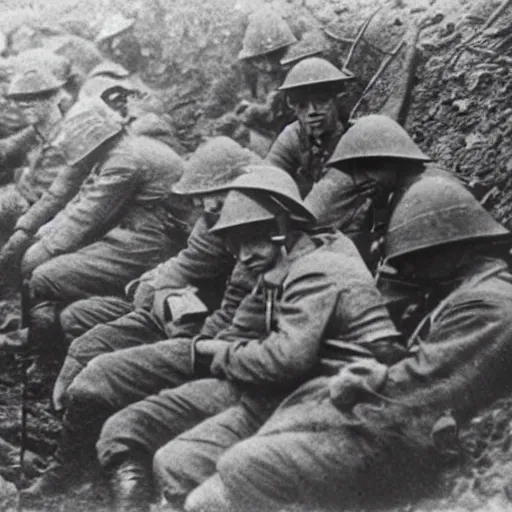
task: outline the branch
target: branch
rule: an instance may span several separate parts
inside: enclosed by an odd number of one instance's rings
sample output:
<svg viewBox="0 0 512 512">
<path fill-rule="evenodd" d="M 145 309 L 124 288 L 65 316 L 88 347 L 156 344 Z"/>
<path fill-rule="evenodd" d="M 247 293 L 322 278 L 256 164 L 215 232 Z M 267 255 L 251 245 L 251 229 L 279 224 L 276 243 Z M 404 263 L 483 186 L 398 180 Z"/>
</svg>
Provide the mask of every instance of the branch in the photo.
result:
<svg viewBox="0 0 512 512">
<path fill-rule="evenodd" d="M 353 57 L 356 48 L 359 43 L 363 37 L 370 23 L 373 18 L 381 8 L 380 5 L 368 18 L 363 24 L 360 29 L 356 36 L 355 40 L 353 42 L 346 60 L 343 68 L 344 72 L 347 69 Z"/>
<path fill-rule="evenodd" d="M 392 61 L 399 53 L 406 42 L 404 38 L 396 47 L 391 54 L 386 57 L 382 62 L 379 68 L 370 81 L 364 90 L 359 99 L 353 108 L 350 113 L 350 118 L 352 119 L 355 112 L 359 107 L 367 93 L 371 90 Z"/>
</svg>

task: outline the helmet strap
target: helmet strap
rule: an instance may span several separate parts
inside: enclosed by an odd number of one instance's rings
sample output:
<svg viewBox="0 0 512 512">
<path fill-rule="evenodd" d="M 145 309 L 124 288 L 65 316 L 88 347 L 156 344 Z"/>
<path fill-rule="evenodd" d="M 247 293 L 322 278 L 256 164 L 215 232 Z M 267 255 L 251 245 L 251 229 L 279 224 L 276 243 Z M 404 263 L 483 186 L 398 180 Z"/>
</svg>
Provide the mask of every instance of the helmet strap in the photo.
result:
<svg viewBox="0 0 512 512">
<path fill-rule="evenodd" d="M 275 220 L 277 227 L 277 234 L 270 237 L 272 243 L 279 246 L 283 257 L 286 257 L 288 253 L 286 246 L 288 229 L 289 225 L 289 216 L 284 213 L 276 216 Z"/>
</svg>

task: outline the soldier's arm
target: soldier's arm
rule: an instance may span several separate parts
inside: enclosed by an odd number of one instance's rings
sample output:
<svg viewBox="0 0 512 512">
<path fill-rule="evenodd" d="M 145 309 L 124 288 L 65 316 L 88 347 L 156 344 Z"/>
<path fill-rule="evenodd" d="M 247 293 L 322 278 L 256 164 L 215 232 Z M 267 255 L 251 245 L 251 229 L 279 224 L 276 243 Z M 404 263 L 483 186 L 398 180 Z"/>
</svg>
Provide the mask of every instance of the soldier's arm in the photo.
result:
<svg viewBox="0 0 512 512">
<path fill-rule="evenodd" d="M 0 140 L 0 164 L 4 164 L 11 159 L 24 154 L 27 152 L 27 146 L 30 145 L 36 141 L 36 133 L 32 126 L 25 127 L 18 132 L 10 136 Z"/>
<path fill-rule="evenodd" d="M 85 182 L 78 194 L 48 225 L 48 229 L 44 229 L 44 235 L 40 241 L 51 255 L 56 255 L 73 251 L 85 244 L 90 243 L 114 226 L 123 209 L 129 205 L 129 200 L 133 197 L 139 182 L 137 170 L 127 161 L 126 166 L 120 157 L 106 161 L 93 182 Z"/>
<path fill-rule="evenodd" d="M 334 168 L 329 168 L 324 176 L 315 184 L 305 199 L 305 203 L 315 215 L 317 219 L 317 227 L 332 227 L 340 230 L 344 232 L 361 229 L 361 226 L 352 225 L 359 219 L 358 212 L 372 192 L 375 185 L 372 187 L 370 183 L 364 188 L 356 185 L 350 176 Z"/>
<path fill-rule="evenodd" d="M 39 228 L 54 217 L 77 193 L 82 183 L 90 170 L 86 167 L 77 165 L 77 166 L 63 168 L 56 177 L 50 187 L 36 203 L 24 214 L 19 218 L 14 229 L 20 229 L 31 235 L 35 234 Z"/>
<path fill-rule="evenodd" d="M 216 354 L 211 365 L 213 375 L 225 377 L 229 379 L 258 384 L 276 383 L 283 384 L 296 382 L 306 377 L 318 361 L 319 348 L 327 325 L 336 306 L 338 295 L 338 289 L 331 276 L 312 271 L 308 273 L 303 272 L 286 282 L 283 296 L 279 303 L 279 314 L 277 328 L 265 339 L 243 341 L 230 344 Z"/>
<path fill-rule="evenodd" d="M 512 364 L 512 352 L 510 342 L 510 334 L 512 327 L 512 301 L 510 297 L 501 300 L 488 294 L 469 290 L 465 292 L 449 305 L 433 320 L 431 331 L 412 347 L 415 355 L 404 360 L 391 367 L 392 375 L 400 379 L 404 376 L 408 379 L 423 384 L 426 388 L 423 399 L 427 400 L 431 397 L 439 402 L 444 395 L 448 408 L 473 409 L 485 406 L 510 387 L 510 368 Z"/>
<path fill-rule="evenodd" d="M 228 281 L 220 307 L 205 320 L 200 332 L 201 337 L 210 339 L 214 337 L 223 330 L 229 327 L 239 306 L 242 301 L 252 290 L 256 282 L 256 278 L 250 274 L 241 264 L 237 264 L 233 270 L 233 272 Z"/>
<path fill-rule="evenodd" d="M 233 268 L 234 258 L 227 250 L 223 241 L 219 236 L 208 232 L 209 228 L 204 216 L 201 216 L 195 224 L 186 246 L 177 255 L 156 267 L 152 273 L 150 283 L 155 289 L 178 288 L 191 284 L 198 285 L 201 281 L 222 278 L 227 280 Z"/>
<path fill-rule="evenodd" d="M 298 132 L 298 123 L 293 123 L 290 125 L 286 126 L 284 130 L 279 134 L 270 149 L 265 161 L 282 169 L 293 176 L 297 171 L 300 165 L 300 144 Z"/>
</svg>

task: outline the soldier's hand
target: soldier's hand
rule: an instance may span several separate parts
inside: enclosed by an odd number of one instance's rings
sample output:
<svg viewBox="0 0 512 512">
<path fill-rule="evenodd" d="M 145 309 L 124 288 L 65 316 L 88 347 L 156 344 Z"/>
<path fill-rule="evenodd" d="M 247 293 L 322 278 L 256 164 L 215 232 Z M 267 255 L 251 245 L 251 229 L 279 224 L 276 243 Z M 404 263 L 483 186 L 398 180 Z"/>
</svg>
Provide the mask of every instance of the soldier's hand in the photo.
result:
<svg viewBox="0 0 512 512">
<path fill-rule="evenodd" d="M 31 238 L 25 231 L 18 229 L 13 233 L 0 252 L 0 261 L 3 265 L 11 261 L 18 262 L 31 243 Z"/>
<path fill-rule="evenodd" d="M 141 281 L 136 288 L 132 299 L 133 304 L 136 309 L 144 309 L 149 311 L 152 309 L 154 300 L 155 290 L 150 281 Z"/>
<path fill-rule="evenodd" d="M 395 341 L 382 340 L 370 343 L 366 346 L 372 353 L 378 362 L 390 366 L 409 356 L 409 351 L 401 344 Z"/>
<path fill-rule="evenodd" d="M 21 267 L 22 276 L 25 278 L 29 277 L 35 269 L 39 266 L 52 258 L 52 256 L 44 246 L 41 242 L 37 242 L 28 249 L 25 254 L 22 260 Z"/>
</svg>

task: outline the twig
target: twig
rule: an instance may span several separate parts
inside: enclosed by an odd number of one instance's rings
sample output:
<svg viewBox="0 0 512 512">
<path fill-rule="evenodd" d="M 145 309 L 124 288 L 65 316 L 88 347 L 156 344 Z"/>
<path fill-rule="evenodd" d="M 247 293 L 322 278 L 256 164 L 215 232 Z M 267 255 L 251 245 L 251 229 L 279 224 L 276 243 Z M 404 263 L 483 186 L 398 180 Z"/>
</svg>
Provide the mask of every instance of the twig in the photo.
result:
<svg viewBox="0 0 512 512">
<path fill-rule="evenodd" d="M 345 43 L 349 44 L 353 44 L 355 40 L 353 39 L 344 38 L 336 35 L 333 33 L 328 29 L 324 27 L 323 26 L 322 30 L 325 34 L 327 36 L 332 39 L 336 41 Z"/>
<path fill-rule="evenodd" d="M 350 118 L 353 118 L 355 112 L 359 107 L 367 93 L 371 90 L 380 77 L 384 72 L 392 61 L 399 53 L 402 48 L 405 44 L 405 39 L 398 44 L 391 54 L 386 57 L 382 62 L 379 68 L 370 81 L 364 90 L 359 99 L 355 105 L 352 109 L 350 113 Z"/>
<path fill-rule="evenodd" d="M 370 23 L 374 16 L 378 13 L 382 6 L 379 6 L 367 19 L 363 24 L 358 32 L 354 41 L 350 49 L 344 65 L 342 70 L 345 71 L 349 66 L 350 62 L 352 59 L 356 48 L 359 43 L 363 37 Z"/>
<path fill-rule="evenodd" d="M 474 53 L 484 55 L 494 59 L 496 63 L 500 63 L 510 65 L 512 64 L 512 58 L 507 56 L 502 53 L 491 50 L 473 46 L 467 46 L 467 50 Z"/>
<path fill-rule="evenodd" d="M 487 21 L 482 28 L 481 31 L 482 32 L 484 31 L 492 25 L 508 7 L 512 2 L 511 0 L 504 0 L 501 5 L 497 8 L 495 10 L 488 19 Z"/>
<path fill-rule="evenodd" d="M 454 53 L 447 66 L 447 68 L 453 67 L 458 61 L 464 49 L 466 49 L 471 42 L 478 37 L 493 24 L 506 9 L 512 4 L 512 0 L 504 0 L 495 10 L 489 17 L 485 24 L 476 32 L 463 41 L 455 48 Z"/>
</svg>

